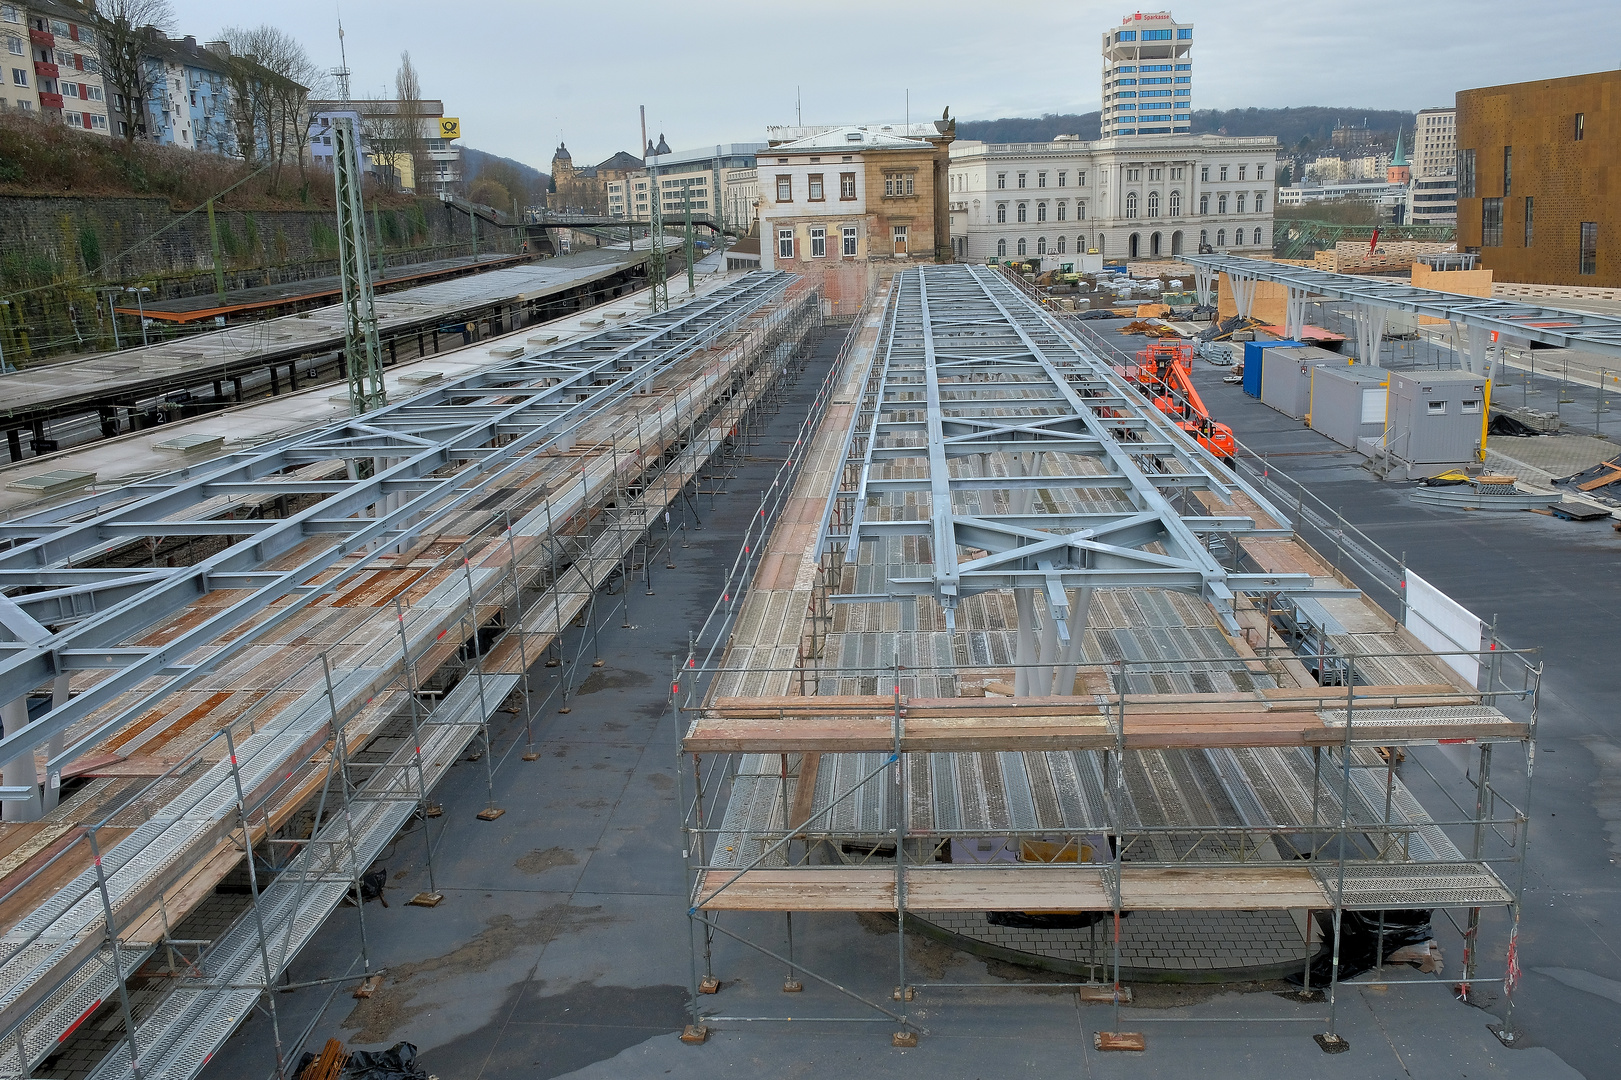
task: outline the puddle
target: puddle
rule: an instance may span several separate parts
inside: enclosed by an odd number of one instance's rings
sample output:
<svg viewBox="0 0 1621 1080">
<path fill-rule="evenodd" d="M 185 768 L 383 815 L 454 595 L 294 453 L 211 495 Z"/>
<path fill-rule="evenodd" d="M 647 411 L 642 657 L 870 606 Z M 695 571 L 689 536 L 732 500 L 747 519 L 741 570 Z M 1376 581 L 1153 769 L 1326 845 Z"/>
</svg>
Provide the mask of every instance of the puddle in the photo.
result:
<svg viewBox="0 0 1621 1080">
<path fill-rule="evenodd" d="M 555 846 L 544 850 L 533 850 L 516 860 L 514 866 L 518 871 L 528 874 L 538 874 L 551 868 L 578 865 L 578 860 L 572 852 L 564 848 Z"/>
</svg>

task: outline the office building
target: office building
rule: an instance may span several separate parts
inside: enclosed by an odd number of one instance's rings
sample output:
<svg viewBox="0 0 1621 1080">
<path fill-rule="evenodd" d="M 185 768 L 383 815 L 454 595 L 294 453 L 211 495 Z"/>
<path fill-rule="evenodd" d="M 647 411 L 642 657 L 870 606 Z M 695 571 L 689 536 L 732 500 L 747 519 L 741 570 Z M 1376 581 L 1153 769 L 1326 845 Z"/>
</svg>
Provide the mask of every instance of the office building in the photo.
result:
<svg viewBox="0 0 1621 1080">
<path fill-rule="evenodd" d="M 660 155 L 656 161 L 665 220 L 680 221 L 689 205 L 695 219 L 724 215 L 725 221 L 746 228 L 754 222 L 759 194 L 755 155 L 768 145 L 764 142 L 722 144 Z M 609 215 L 646 221 L 651 211 L 649 169 L 633 169 L 626 177 L 606 182 Z"/>
<path fill-rule="evenodd" d="M 1476 252 L 1497 281 L 1604 287 L 1621 287 L 1621 73 L 1612 71 L 1461 91 L 1456 97 L 1458 241 L 1461 251 Z"/>
<path fill-rule="evenodd" d="M 1169 12 L 1127 14 L 1117 27 L 1103 34 L 1102 137 L 1135 137 L 1191 133 L 1192 23 L 1177 23 Z"/>
</svg>

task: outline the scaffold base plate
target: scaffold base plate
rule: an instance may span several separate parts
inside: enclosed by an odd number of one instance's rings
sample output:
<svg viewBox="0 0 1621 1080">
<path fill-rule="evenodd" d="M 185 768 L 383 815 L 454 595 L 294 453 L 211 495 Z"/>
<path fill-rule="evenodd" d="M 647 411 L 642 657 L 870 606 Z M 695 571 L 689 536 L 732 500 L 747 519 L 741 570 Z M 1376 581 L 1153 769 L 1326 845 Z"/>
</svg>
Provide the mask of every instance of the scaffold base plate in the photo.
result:
<svg viewBox="0 0 1621 1080">
<path fill-rule="evenodd" d="M 1146 1038 L 1142 1033 L 1120 1032 L 1095 1032 L 1094 1037 L 1094 1047 L 1100 1051 L 1129 1051 L 1140 1052 L 1146 1050 Z"/>
<path fill-rule="evenodd" d="M 916 1048 L 918 1044 L 918 1033 L 909 1029 L 893 1033 L 892 1040 L 892 1045 L 897 1048 Z"/>
<path fill-rule="evenodd" d="M 1107 985 L 1082 986 L 1078 992 L 1079 999 L 1083 1002 L 1092 1003 L 1113 1003 L 1116 999 L 1116 994 L 1120 1003 L 1129 1004 L 1133 999 L 1132 990 L 1128 987 L 1115 987 Z"/>
<path fill-rule="evenodd" d="M 1315 1033 L 1313 1038 L 1325 1053 L 1334 1054 L 1347 1052 L 1350 1048 L 1348 1040 L 1333 1033 Z"/>
<path fill-rule="evenodd" d="M 417 894 L 408 901 L 406 905 L 432 908 L 437 906 L 443 901 L 444 897 L 442 893 L 425 891 Z"/>
<path fill-rule="evenodd" d="M 709 1035 L 709 1029 L 704 1025 L 687 1025 L 683 1030 L 679 1038 L 681 1042 L 691 1045 L 700 1045 L 706 1042 Z"/>
</svg>

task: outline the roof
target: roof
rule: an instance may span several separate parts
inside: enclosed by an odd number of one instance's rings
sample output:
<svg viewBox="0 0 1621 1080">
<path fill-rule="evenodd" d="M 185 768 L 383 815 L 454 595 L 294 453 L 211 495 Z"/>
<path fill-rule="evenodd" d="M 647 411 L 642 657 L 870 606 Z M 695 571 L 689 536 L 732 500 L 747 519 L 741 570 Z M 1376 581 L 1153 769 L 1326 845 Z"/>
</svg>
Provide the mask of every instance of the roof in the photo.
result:
<svg viewBox="0 0 1621 1080">
<path fill-rule="evenodd" d="M 661 170 L 677 165 L 709 161 L 717 157 L 754 157 L 767 149 L 769 144 L 764 142 L 741 142 L 737 143 L 716 144 L 687 150 L 675 151 L 669 154 L 659 156 L 658 163 Z"/>
<path fill-rule="evenodd" d="M 559 146 L 554 153 L 554 160 L 572 160 L 571 156 L 564 143 L 560 142 Z"/>
<path fill-rule="evenodd" d="M 620 151 L 594 167 L 599 170 L 606 169 L 628 170 L 642 168 L 644 163 L 641 158 L 636 157 L 624 151 Z"/>
<path fill-rule="evenodd" d="M 917 149 L 928 149 L 932 146 L 925 139 L 904 137 L 889 133 L 882 128 L 859 126 L 843 126 L 828 129 L 819 133 L 771 147 L 771 152 L 843 148 L 878 149 L 904 148 Z"/>
<path fill-rule="evenodd" d="M 148 57 L 220 74 L 232 74 L 229 60 L 199 45 L 194 37 L 179 39 L 168 38 L 159 31 L 154 30 L 144 51 Z"/>
</svg>

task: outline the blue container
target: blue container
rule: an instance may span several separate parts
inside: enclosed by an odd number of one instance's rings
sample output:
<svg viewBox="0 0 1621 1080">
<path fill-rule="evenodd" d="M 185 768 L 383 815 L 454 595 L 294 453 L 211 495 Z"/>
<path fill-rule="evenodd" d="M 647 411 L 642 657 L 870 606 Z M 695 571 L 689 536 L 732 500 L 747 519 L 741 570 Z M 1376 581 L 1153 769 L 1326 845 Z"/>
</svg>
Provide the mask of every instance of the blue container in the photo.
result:
<svg viewBox="0 0 1621 1080">
<path fill-rule="evenodd" d="M 1275 341 L 1252 341 L 1244 343 L 1244 367 L 1242 388 L 1249 396 L 1260 398 L 1262 394 L 1262 349 L 1279 346 L 1304 346 L 1306 343 L 1290 340 L 1277 340 Z"/>
</svg>

